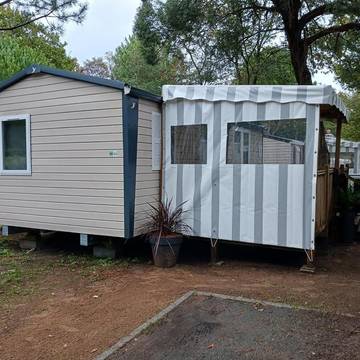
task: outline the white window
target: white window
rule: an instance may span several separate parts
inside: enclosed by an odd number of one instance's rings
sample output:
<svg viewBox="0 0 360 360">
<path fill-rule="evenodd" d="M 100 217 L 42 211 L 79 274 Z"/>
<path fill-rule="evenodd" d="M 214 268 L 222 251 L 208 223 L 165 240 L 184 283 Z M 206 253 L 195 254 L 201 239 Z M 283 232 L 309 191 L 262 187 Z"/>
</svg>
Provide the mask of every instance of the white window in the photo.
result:
<svg viewBox="0 0 360 360">
<path fill-rule="evenodd" d="M 0 175 L 31 175 L 31 162 L 30 139 L 30 115 L 11 115 L 7 116 L 0 116 Z"/>
<path fill-rule="evenodd" d="M 250 131 L 247 129 L 242 127 L 237 124 L 233 123 L 229 123 L 228 126 L 227 154 L 227 164 L 250 164 Z"/>
</svg>

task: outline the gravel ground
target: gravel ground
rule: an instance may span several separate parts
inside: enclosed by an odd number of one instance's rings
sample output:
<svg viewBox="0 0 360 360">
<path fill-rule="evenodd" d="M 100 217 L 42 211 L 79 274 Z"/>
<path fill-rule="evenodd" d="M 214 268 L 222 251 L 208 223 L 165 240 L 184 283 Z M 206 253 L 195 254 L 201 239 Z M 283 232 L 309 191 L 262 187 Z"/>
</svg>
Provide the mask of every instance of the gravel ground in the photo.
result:
<svg viewBox="0 0 360 360">
<path fill-rule="evenodd" d="M 170 269 L 159 269 L 150 264 L 151 251 L 148 245 L 144 245 L 144 258 L 139 258 L 141 243 L 132 243 L 133 252 L 128 251 L 116 262 L 100 260 L 87 256 L 84 248 L 74 249 L 72 239 L 65 234 L 59 234 L 58 242 L 51 241 L 51 247 L 30 253 L 19 250 L 15 239 L 0 252 L 0 360 L 88 360 L 93 359 L 188 291 L 196 290 L 284 303 L 327 311 L 348 313 L 360 319 L 360 243 L 344 246 L 331 247 L 329 255 L 318 257 L 317 273 L 305 274 L 298 271 L 302 263 L 302 256 L 298 259 L 297 253 L 260 248 L 221 245 L 220 253 L 223 266 L 209 266 L 209 247 L 207 243 L 189 241 L 182 247 L 179 265 Z M 206 339 L 205 358 L 211 353 Z"/>
</svg>

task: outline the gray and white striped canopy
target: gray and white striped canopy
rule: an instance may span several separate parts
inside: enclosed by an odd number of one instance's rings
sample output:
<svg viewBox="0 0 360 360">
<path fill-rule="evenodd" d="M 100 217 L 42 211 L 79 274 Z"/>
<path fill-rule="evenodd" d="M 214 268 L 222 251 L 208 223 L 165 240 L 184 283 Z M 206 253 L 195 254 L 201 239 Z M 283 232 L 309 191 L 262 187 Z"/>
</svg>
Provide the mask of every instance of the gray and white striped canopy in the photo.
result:
<svg viewBox="0 0 360 360">
<path fill-rule="evenodd" d="M 163 86 L 164 110 L 164 126 L 163 191 L 164 197 L 173 198 L 176 204 L 186 202 L 187 220 L 193 231 L 193 235 L 210 238 L 303 249 L 314 249 L 316 205 L 317 155 L 319 134 L 320 104 L 335 106 L 346 116 L 346 108 L 331 87 L 323 86 Z M 301 119 L 306 120 L 305 161 L 301 164 L 227 164 L 226 157 L 227 131 L 229 123 L 283 120 Z M 202 164 L 174 164 L 171 157 L 171 131 L 174 126 L 207 124 L 207 161 Z"/>
<path fill-rule="evenodd" d="M 220 101 L 241 102 L 248 101 L 260 103 L 271 102 L 285 103 L 300 102 L 308 104 L 328 105 L 335 106 L 346 118 L 348 115 L 347 109 L 341 99 L 336 93 L 334 89 L 330 86 L 324 85 L 290 85 L 284 86 L 256 85 L 218 85 L 214 86 L 190 85 L 177 86 L 171 85 L 165 85 L 163 88 L 163 99 L 165 102 L 177 99 L 216 101 Z"/>
</svg>

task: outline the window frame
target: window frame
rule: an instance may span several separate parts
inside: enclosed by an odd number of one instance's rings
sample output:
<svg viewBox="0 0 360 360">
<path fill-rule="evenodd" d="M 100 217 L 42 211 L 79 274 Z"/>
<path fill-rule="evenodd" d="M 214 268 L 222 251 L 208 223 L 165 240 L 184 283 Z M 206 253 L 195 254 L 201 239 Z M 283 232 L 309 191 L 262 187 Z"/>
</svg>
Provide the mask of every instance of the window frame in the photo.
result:
<svg viewBox="0 0 360 360">
<path fill-rule="evenodd" d="M 208 124 L 204 123 L 199 123 L 201 124 L 194 123 L 196 124 L 187 124 L 175 125 L 171 125 L 170 130 L 170 141 L 171 161 L 171 165 L 195 165 L 200 166 L 209 164 L 208 163 Z M 206 143 L 204 144 L 205 158 L 203 162 L 179 162 L 175 161 L 175 157 L 176 158 L 174 150 L 176 151 L 173 142 L 173 136 L 175 136 L 175 133 L 176 129 L 181 128 L 186 128 L 184 127 L 190 128 L 199 127 L 200 129 L 200 143 L 201 145 L 202 128 L 206 129 L 205 130 L 206 138 Z"/>
<path fill-rule="evenodd" d="M 31 118 L 30 114 L 21 114 L 19 115 L 4 115 L 0 116 L 0 175 L 9 176 L 16 175 L 24 176 L 32 174 L 31 153 Z M 25 134 L 26 148 L 26 169 L 18 170 L 8 170 L 4 169 L 3 158 L 4 154 L 3 133 L 3 123 L 9 121 L 15 121 L 17 120 L 25 120 L 25 130 L 26 136 Z"/>
<path fill-rule="evenodd" d="M 241 131 L 241 141 L 242 139 L 241 146 L 241 164 L 246 164 L 250 164 L 250 158 L 251 140 L 251 134 L 249 130 L 243 129 Z M 248 137 L 248 143 L 246 146 L 245 143 L 244 138 L 246 133 Z M 247 152 L 247 162 L 245 163 L 244 160 L 244 153 Z M 247 148 L 247 149 L 245 152 L 245 148 Z"/>
</svg>

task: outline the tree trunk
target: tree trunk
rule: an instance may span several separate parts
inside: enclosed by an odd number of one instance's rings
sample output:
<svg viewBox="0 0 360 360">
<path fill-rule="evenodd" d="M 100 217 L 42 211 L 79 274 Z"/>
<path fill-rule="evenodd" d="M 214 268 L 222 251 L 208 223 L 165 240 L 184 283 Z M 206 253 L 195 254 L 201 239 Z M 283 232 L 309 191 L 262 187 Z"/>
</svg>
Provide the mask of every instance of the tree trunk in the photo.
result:
<svg viewBox="0 0 360 360">
<path fill-rule="evenodd" d="M 290 52 L 291 60 L 297 81 L 299 85 L 312 85 L 312 77 L 309 69 L 307 63 L 308 51 L 302 40 L 295 39 L 292 41 L 289 40 L 289 48 Z"/>
<path fill-rule="evenodd" d="M 301 0 L 294 0 L 291 2 L 273 1 L 273 2 L 281 16 L 283 21 L 292 63 L 296 79 L 299 85 L 312 85 L 312 79 L 310 71 L 307 64 L 308 48 L 302 38 L 302 31 L 299 22 L 299 17 L 301 6 Z"/>
</svg>

